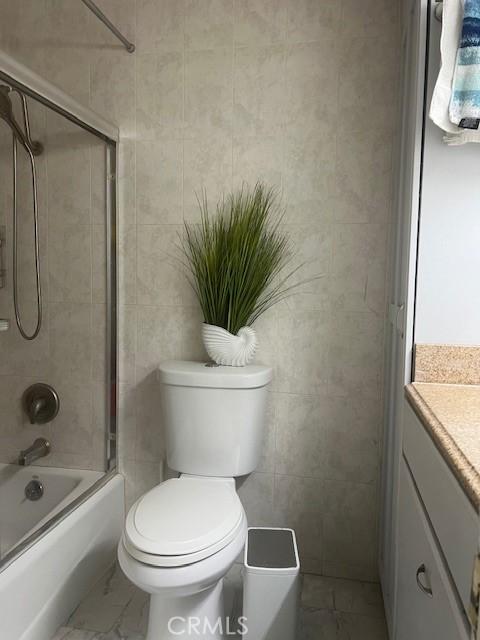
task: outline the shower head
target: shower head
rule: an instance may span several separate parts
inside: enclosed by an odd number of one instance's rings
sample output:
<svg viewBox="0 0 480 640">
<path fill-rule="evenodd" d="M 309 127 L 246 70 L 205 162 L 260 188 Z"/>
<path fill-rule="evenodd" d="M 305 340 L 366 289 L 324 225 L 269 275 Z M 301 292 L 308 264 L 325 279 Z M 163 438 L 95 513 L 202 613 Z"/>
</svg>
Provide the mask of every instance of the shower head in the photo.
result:
<svg viewBox="0 0 480 640">
<path fill-rule="evenodd" d="M 10 127 L 13 133 L 16 138 L 28 152 L 37 155 L 41 152 L 43 148 L 40 143 L 34 142 L 29 139 L 29 133 L 27 129 L 26 135 L 17 122 L 14 115 L 12 102 L 9 94 L 13 90 L 7 85 L 0 85 L 0 118 L 4 120 Z M 24 96 L 21 94 L 22 101 L 25 100 Z"/>
</svg>

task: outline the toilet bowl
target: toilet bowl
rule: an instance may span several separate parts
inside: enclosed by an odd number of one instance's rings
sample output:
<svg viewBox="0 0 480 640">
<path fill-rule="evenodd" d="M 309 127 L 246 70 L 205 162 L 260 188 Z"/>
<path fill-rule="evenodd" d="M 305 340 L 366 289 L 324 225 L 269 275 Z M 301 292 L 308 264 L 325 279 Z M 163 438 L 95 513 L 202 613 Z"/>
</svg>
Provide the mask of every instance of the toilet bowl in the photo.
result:
<svg viewBox="0 0 480 640">
<path fill-rule="evenodd" d="M 225 623 L 222 582 L 224 577 L 243 548 L 246 538 L 247 522 L 243 508 L 236 493 L 234 479 L 197 477 L 184 475 L 160 484 L 138 500 L 128 514 L 123 535 L 118 547 L 118 557 L 121 568 L 132 583 L 151 595 L 147 640 L 169 640 L 180 637 L 221 638 Z"/>
<path fill-rule="evenodd" d="M 232 626 L 225 618 L 223 607 L 223 579 L 244 546 L 247 532 L 247 519 L 235 487 L 235 477 L 251 473 L 256 468 L 260 456 L 266 412 L 267 388 L 272 376 L 271 368 L 260 365 L 249 365 L 245 367 L 212 367 L 206 363 L 173 361 L 161 364 L 158 371 L 166 445 L 166 456 L 169 467 L 180 473 L 180 477 L 164 481 L 137 500 L 128 513 L 123 534 L 118 546 L 118 559 L 123 572 L 139 588 L 150 594 L 150 610 L 146 640 L 171 640 L 181 638 L 202 638 L 206 640 L 220 640 Z"/>
</svg>

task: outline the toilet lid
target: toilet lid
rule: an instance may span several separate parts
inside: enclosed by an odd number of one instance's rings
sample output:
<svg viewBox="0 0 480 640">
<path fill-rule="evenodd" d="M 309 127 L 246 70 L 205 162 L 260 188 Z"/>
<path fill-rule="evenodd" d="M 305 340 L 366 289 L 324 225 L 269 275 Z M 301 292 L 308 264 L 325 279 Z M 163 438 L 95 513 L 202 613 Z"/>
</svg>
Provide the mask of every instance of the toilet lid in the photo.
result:
<svg viewBox="0 0 480 640">
<path fill-rule="evenodd" d="M 200 555 L 205 558 L 210 554 L 205 551 L 212 549 L 212 553 L 222 547 L 222 542 L 228 543 L 242 523 L 243 509 L 232 480 L 204 478 L 182 476 L 181 478 L 168 480 L 155 487 L 139 499 L 132 507 L 127 517 L 125 529 L 125 540 L 127 548 L 132 551 L 154 556 L 179 556 Z M 175 559 L 155 562 L 154 564 L 176 564 Z"/>
</svg>

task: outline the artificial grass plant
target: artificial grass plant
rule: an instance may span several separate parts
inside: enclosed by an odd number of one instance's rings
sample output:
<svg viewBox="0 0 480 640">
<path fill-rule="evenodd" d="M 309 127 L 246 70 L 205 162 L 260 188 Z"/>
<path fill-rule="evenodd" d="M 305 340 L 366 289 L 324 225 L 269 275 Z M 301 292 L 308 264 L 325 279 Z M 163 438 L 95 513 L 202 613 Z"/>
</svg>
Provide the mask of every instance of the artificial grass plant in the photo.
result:
<svg viewBox="0 0 480 640">
<path fill-rule="evenodd" d="M 291 279 L 298 268 L 286 270 L 292 258 L 288 239 L 280 227 L 283 214 L 276 191 L 258 182 L 252 190 L 245 186 L 224 199 L 218 204 L 214 215 L 210 214 L 206 194 L 199 202 L 201 213 L 200 225 L 185 223 L 181 246 L 188 279 L 198 298 L 206 323 L 221 327 L 234 334 L 242 327 L 251 325 L 268 309 L 282 299 L 301 283 L 291 284 Z"/>
</svg>

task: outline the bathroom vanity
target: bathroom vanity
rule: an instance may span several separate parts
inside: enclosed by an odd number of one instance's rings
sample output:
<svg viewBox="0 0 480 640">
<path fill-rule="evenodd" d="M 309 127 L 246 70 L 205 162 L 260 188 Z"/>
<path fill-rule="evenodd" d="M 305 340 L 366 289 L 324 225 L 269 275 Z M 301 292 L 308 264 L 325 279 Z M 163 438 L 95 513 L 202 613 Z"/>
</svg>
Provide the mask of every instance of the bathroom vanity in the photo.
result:
<svg viewBox="0 0 480 640">
<path fill-rule="evenodd" d="M 470 626 L 467 615 L 470 609 L 470 595 L 478 541 L 478 488 L 480 484 L 477 455 L 480 449 L 473 439 L 473 430 L 478 429 L 479 419 L 468 413 L 471 406 L 480 407 L 480 387 L 464 387 L 459 385 L 414 383 L 407 387 L 404 411 L 403 454 L 400 468 L 398 526 L 396 621 L 396 640 L 405 640 L 416 638 L 442 640 L 467 640 L 470 636 Z M 462 404 L 463 393 L 471 399 L 469 405 Z"/>
</svg>

